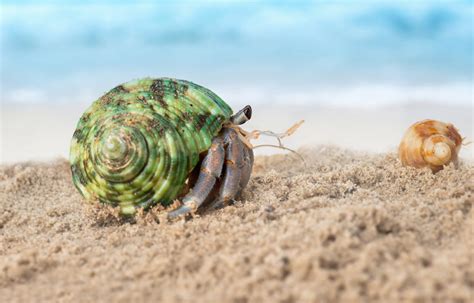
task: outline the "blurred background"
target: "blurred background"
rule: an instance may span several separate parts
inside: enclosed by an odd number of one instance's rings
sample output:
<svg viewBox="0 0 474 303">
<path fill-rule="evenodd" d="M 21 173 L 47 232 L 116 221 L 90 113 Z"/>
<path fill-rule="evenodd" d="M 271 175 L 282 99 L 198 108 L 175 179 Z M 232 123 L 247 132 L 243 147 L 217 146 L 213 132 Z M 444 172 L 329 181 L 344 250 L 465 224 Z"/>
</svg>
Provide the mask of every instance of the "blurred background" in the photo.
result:
<svg viewBox="0 0 474 303">
<path fill-rule="evenodd" d="M 471 141 L 473 133 L 473 1 L 364 1 L 203 1 L 42 1 L 2 0 L 0 7 L 1 45 L 0 61 L 1 69 L 1 147 L 0 162 L 43 160 L 61 156 L 67 157 L 70 139 L 77 121 L 87 106 L 114 86 L 132 79 L 148 76 L 186 79 L 210 88 L 237 110 L 247 103 L 253 106 L 255 115 L 247 128 L 270 129 L 281 132 L 300 119 L 306 120 L 300 131 L 287 141 L 287 146 L 294 148 L 306 145 L 333 144 L 353 149 L 380 152 L 395 150 L 405 129 L 418 119 L 433 118 L 452 123 Z M 461 155 L 469 160 L 473 158 L 472 145 L 464 148 Z M 258 153 L 271 152 L 263 149 Z"/>
</svg>

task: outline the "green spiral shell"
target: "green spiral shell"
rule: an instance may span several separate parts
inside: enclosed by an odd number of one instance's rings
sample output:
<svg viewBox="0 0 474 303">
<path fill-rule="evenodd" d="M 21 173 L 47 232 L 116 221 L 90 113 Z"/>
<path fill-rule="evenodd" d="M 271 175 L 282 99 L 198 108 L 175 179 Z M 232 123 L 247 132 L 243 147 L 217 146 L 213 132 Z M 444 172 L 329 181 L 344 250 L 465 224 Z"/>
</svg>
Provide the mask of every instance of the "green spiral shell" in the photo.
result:
<svg viewBox="0 0 474 303">
<path fill-rule="evenodd" d="M 164 78 L 152 79 L 146 78 L 133 81 L 117 86 L 93 103 L 80 118 L 73 136 L 70 151 L 70 159 L 73 182 L 82 195 L 89 201 L 98 201 L 120 207 L 122 214 L 133 214 L 136 207 L 147 207 L 157 204 L 168 205 L 181 193 L 189 174 L 199 162 L 199 154 L 209 149 L 212 140 L 232 115 L 232 110 L 224 101 L 208 89 L 187 81 Z"/>
</svg>

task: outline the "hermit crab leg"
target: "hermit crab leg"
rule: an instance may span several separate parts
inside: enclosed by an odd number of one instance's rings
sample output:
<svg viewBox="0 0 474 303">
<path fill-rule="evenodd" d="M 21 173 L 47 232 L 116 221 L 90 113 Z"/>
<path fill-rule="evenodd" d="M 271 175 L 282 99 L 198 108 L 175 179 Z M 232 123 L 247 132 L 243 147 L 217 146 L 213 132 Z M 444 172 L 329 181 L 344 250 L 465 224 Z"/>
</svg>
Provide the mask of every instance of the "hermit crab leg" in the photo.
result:
<svg viewBox="0 0 474 303">
<path fill-rule="evenodd" d="M 252 171 L 254 159 L 253 150 L 244 144 L 242 144 L 243 146 L 243 165 L 241 173 L 240 188 L 240 192 L 246 186 L 250 178 Z"/>
<path fill-rule="evenodd" d="M 168 218 L 171 219 L 196 211 L 201 204 L 206 200 L 214 186 L 218 177 L 221 175 L 224 159 L 225 151 L 224 153 L 223 138 L 220 136 L 214 138 L 211 146 L 201 165 L 201 170 L 198 179 L 191 192 L 182 199 L 183 205 L 177 209 L 168 213 Z"/>
<path fill-rule="evenodd" d="M 224 174 L 223 179 L 220 185 L 219 192 L 217 199 L 211 204 L 211 208 L 218 208 L 231 202 L 237 195 L 241 188 L 242 173 L 244 166 L 244 146 L 242 142 L 239 138 L 235 130 L 230 128 L 226 128 L 223 133 L 224 137 L 224 142 L 226 146 L 226 153 Z"/>
</svg>

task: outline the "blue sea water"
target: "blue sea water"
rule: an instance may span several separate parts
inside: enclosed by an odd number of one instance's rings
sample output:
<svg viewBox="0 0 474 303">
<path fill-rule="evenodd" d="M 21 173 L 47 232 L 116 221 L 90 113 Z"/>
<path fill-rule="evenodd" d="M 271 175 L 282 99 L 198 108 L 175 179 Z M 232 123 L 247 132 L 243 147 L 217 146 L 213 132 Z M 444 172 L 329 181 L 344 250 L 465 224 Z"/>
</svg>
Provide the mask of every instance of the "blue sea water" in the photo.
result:
<svg viewBox="0 0 474 303">
<path fill-rule="evenodd" d="M 473 71 L 473 1 L 343 1 L 46 1 L 4 1 L 0 4 L 1 48 L 1 103 L 57 102 L 70 103 L 90 102 L 117 84 L 145 76 L 165 76 L 187 79 L 206 86 L 233 103 L 265 103 L 368 106 L 407 102 L 438 102 L 472 105 Z"/>
</svg>

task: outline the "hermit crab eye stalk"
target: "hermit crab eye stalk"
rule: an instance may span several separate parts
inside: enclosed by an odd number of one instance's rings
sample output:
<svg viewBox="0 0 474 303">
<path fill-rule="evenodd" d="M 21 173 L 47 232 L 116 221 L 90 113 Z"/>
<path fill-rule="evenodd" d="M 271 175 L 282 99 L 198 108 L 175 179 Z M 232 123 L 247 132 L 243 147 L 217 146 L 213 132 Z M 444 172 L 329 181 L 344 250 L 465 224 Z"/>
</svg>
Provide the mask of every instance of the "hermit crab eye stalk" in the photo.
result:
<svg viewBox="0 0 474 303">
<path fill-rule="evenodd" d="M 245 115 L 246 115 L 248 121 L 249 120 L 250 120 L 252 116 L 252 109 L 250 105 L 246 105 L 248 106 L 245 106 L 243 110 Z"/>
<path fill-rule="evenodd" d="M 230 118 L 231 122 L 236 125 L 241 125 L 251 119 L 252 115 L 252 109 L 250 105 L 248 105 L 246 106 Z"/>
</svg>

